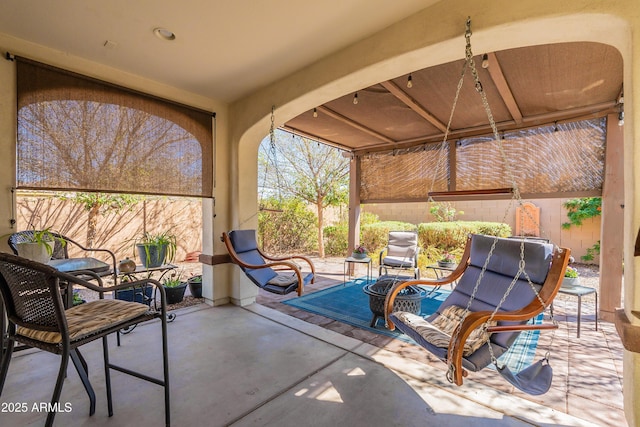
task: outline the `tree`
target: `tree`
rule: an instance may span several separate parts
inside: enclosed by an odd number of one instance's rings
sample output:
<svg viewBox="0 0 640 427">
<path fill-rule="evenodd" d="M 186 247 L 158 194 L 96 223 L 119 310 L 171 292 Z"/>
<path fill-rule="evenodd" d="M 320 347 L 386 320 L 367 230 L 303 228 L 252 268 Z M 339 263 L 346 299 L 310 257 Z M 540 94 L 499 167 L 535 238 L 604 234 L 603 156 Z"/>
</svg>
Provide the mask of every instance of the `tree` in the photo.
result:
<svg viewBox="0 0 640 427">
<path fill-rule="evenodd" d="M 278 130 L 274 132 L 275 138 L 273 146 L 269 137 L 263 139 L 259 161 L 259 175 L 260 196 L 267 192 L 269 197 L 276 195 L 280 197 L 293 196 L 316 206 L 318 221 L 318 250 L 320 258 L 325 256 L 323 237 L 324 215 L 324 209 L 329 206 L 335 206 L 346 203 L 348 199 L 349 175 L 349 160 L 343 156 L 340 150 L 318 142 Z"/>
<path fill-rule="evenodd" d="M 143 189 L 151 193 L 179 194 L 181 188 L 200 188 L 202 184 L 201 176 L 202 150 L 200 144 L 188 131 L 169 120 L 142 110 L 113 104 L 82 100 L 58 100 L 28 104 L 18 111 L 18 185 L 23 188 L 46 188 L 68 190 L 78 189 L 82 190 L 134 192 Z"/>
<path fill-rule="evenodd" d="M 126 194 L 92 193 L 87 193 L 82 192 L 71 195 L 60 196 L 61 198 L 73 200 L 74 202 L 82 205 L 88 213 L 86 247 L 94 247 L 99 216 L 109 211 L 119 211 L 124 208 L 135 204 L 141 200 L 141 196 Z"/>
</svg>

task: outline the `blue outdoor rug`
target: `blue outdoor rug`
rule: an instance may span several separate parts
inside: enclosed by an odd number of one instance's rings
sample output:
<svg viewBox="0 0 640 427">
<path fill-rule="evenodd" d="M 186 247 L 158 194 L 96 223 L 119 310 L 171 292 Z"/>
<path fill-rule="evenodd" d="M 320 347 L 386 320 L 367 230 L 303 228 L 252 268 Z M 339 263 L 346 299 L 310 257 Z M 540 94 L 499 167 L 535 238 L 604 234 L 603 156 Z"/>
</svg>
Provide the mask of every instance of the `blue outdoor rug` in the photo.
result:
<svg viewBox="0 0 640 427">
<path fill-rule="evenodd" d="M 383 319 L 378 319 L 376 328 L 369 327 L 373 316 L 369 306 L 369 296 L 363 292 L 363 286 L 367 284 L 365 279 L 357 279 L 293 299 L 288 300 L 283 303 L 367 330 L 418 345 L 414 340 L 398 331 L 391 331 L 385 328 Z M 501 364 L 506 364 L 512 372 L 516 373 L 533 363 L 539 335 L 539 331 L 523 331 L 510 349 L 498 359 Z M 441 288 L 430 293 L 421 303 L 421 315 L 425 316 L 434 313 L 444 299 L 450 294 L 449 290 Z M 536 320 L 536 324 L 541 322 L 542 314 Z"/>
</svg>

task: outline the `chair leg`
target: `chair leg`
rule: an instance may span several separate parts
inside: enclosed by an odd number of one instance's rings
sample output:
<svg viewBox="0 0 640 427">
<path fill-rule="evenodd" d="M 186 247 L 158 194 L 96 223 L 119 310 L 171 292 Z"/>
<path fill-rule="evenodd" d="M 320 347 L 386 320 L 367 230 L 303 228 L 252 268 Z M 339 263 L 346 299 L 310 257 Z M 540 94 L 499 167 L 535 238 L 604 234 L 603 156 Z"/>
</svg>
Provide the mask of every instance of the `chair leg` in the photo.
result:
<svg viewBox="0 0 640 427">
<path fill-rule="evenodd" d="M 596 332 L 598 329 L 598 313 L 599 315 L 598 308 L 598 294 L 599 293 L 595 292 L 595 328 Z"/>
<path fill-rule="evenodd" d="M 578 295 L 578 304 L 577 323 L 577 338 L 580 338 L 581 318 L 581 314 L 582 296 L 580 295 Z"/>
<path fill-rule="evenodd" d="M 90 401 L 90 416 L 94 415 L 95 411 L 96 403 L 96 396 L 88 378 L 88 373 L 84 359 L 79 353 L 77 349 L 72 349 L 70 352 L 70 356 L 73 363 L 79 375 L 85 389 L 89 397 Z"/>
<path fill-rule="evenodd" d="M 67 349 L 61 354 L 61 362 L 59 371 L 51 402 L 51 410 L 48 414 L 45 425 L 47 427 L 51 427 L 53 423 L 56 413 L 55 409 L 58 404 L 59 406 L 59 401 L 63 384 L 64 382 L 66 371 L 68 366 L 69 354 L 69 350 Z"/>
<path fill-rule="evenodd" d="M 6 378 L 14 347 L 15 343 L 11 338 L 7 342 L 6 348 L 2 349 L 2 355 L 0 367 L 0 395 L 1 397 L 4 386 Z"/>
<path fill-rule="evenodd" d="M 108 345 L 108 340 L 107 336 L 102 337 L 103 345 L 103 353 L 105 373 L 105 382 L 107 397 L 108 409 L 108 413 L 109 417 L 113 416 L 113 408 L 111 387 L 110 374 L 109 362 Z"/>
<path fill-rule="evenodd" d="M 170 427 L 170 399 L 169 376 L 168 342 L 167 331 L 167 318 L 166 313 L 162 313 L 165 314 L 161 319 L 162 339 L 163 363 L 164 388 L 165 398 L 165 423 L 166 427 Z"/>
</svg>

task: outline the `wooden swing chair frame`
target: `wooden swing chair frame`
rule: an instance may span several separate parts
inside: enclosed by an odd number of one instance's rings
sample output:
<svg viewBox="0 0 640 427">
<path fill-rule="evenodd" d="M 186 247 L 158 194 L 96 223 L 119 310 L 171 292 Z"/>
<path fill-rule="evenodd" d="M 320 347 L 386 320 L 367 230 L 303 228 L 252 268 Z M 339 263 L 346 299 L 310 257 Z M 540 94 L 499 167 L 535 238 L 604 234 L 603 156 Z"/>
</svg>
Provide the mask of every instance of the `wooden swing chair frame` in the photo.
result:
<svg viewBox="0 0 640 427">
<path fill-rule="evenodd" d="M 485 311 L 469 312 L 460 325 L 457 334 L 453 336 L 449 344 L 447 355 L 447 363 L 453 366 L 453 377 L 449 379 L 458 386 L 463 385 L 463 378 L 469 375 L 462 365 L 464 345 L 467 339 L 475 329 L 483 327 L 490 319 L 500 322 L 521 322 L 529 320 L 544 311 L 551 303 L 557 294 L 562 284 L 563 277 L 570 258 L 570 250 L 566 248 L 559 248 L 554 250 L 551 267 L 544 283 L 538 292 L 539 298 L 533 298 L 530 303 L 518 310 L 499 312 Z M 450 275 L 436 279 L 422 279 L 396 283 L 388 293 L 385 302 L 385 318 L 387 326 L 390 330 L 394 330 L 395 326 L 389 317 L 392 311 L 395 299 L 400 292 L 409 286 L 424 285 L 437 287 L 455 282 L 464 274 L 469 264 L 471 241 L 471 236 L 469 236 L 460 262 L 457 267 Z M 557 324 L 542 324 L 538 325 L 528 324 L 486 326 L 487 333 L 512 332 L 516 331 L 557 329 Z"/>
</svg>

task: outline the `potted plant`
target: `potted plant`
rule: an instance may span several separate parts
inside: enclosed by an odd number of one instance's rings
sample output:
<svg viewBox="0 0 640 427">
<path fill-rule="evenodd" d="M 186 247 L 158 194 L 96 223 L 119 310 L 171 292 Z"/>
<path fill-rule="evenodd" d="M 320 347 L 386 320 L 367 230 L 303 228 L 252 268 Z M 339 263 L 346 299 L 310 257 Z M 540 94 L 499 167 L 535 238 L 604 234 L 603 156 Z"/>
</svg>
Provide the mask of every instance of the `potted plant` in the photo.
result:
<svg viewBox="0 0 640 427">
<path fill-rule="evenodd" d="M 352 253 L 352 257 L 356 259 L 363 259 L 367 257 L 367 251 L 365 247 L 361 245 L 360 245 L 354 249 Z"/>
<path fill-rule="evenodd" d="M 16 243 L 16 247 L 19 256 L 45 264 L 49 262 L 54 251 L 56 240 L 63 246 L 66 245 L 66 241 L 57 234 L 51 231 L 49 227 L 42 230 L 34 230 L 30 233 L 24 233 L 22 241 Z"/>
<path fill-rule="evenodd" d="M 140 239 L 137 240 L 135 246 L 142 265 L 148 268 L 158 267 L 166 262 L 170 262 L 174 259 L 177 246 L 176 236 L 167 232 L 162 232 L 156 234 L 145 232 Z"/>
<path fill-rule="evenodd" d="M 441 257 L 438 261 L 438 265 L 441 267 L 446 268 L 451 268 L 455 267 L 456 263 L 455 257 L 451 254 L 447 252 L 444 252 Z"/>
<path fill-rule="evenodd" d="M 579 276 L 578 272 L 575 268 L 568 266 L 567 267 L 564 276 L 562 284 L 562 287 L 574 287 L 578 285 L 579 285 Z"/>
<path fill-rule="evenodd" d="M 115 291 L 115 298 L 121 300 L 141 303 L 144 304 L 149 305 L 152 299 L 153 287 L 149 285 L 141 287 L 120 289 Z M 132 277 L 124 275 L 121 280 L 121 283 L 126 283 L 132 281 Z"/>
<path fill-rule="evenodd" d="M 73 292 L 73 306 L 81 305 L 82 304 L 86 303 L 86 300 L 82 299 L 78 289 L 74 289 Z"/>
<path fill-rule="evenodd" d="M 187 282 L 183 282 L 181 279 L 182 272 L 177 274 L 174 272 L 171 276 L 163 280 L 163 285 L 165 289 L 166 299 L 166 304 L 176 304 L 182 302 L 187 285 Z"/>
<path fill-rule="evenodd" d="M 187 280 L 187 281 L 191 295 L 195 298 L 202 298 L 202 275 L 196 275 L 191 277 Z"/>
</svg>

